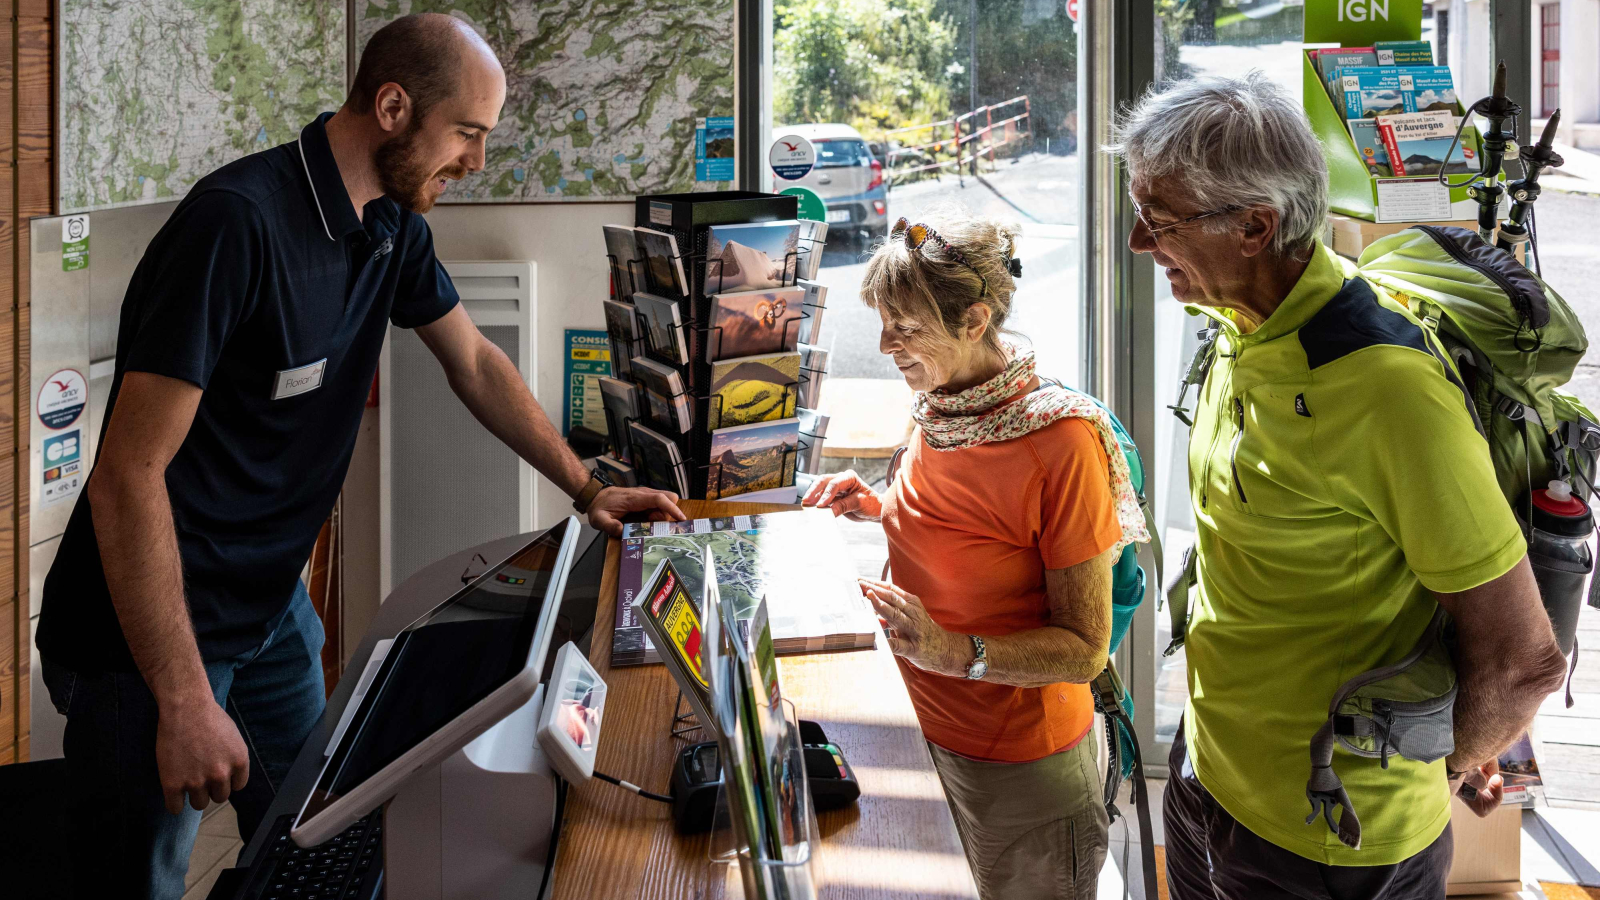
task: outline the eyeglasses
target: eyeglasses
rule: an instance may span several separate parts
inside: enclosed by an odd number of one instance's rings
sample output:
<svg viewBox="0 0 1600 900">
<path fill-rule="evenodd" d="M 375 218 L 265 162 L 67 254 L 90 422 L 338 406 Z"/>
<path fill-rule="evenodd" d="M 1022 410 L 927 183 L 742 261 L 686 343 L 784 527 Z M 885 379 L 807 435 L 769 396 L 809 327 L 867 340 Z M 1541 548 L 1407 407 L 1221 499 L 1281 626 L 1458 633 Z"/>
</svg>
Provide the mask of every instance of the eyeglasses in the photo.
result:
<svg viewBox="0 0 1600 900">
<path fill-rule="evenodd" d="M 909 251 L 918 252 L 929 239 L 935 241 L 950 259 L 969 269 L 980 278 L 981 285 L 980 298 L 987 293 L 987 279 L 964 256 L 961 252 L 951 245 L 929 226 L 921 223 L 911 224 L 906 217 L 900 217 L 890 232 L 891 239 L 904 234 L 904 241 Z"/>
<path fill-rule="evenodd" d="M 1212 217 L 1239 211 L 1245 207 L 1237 205 L 1231 205 L 1218 209 L 1197 214 L 1174 222 L 1159 226 L 1150 220 L 1141 205 L 1130 194 L 1129 198 L 1136 215 L 1152 236 L 1175 229 L 1181 226 Z"/>
</svg>

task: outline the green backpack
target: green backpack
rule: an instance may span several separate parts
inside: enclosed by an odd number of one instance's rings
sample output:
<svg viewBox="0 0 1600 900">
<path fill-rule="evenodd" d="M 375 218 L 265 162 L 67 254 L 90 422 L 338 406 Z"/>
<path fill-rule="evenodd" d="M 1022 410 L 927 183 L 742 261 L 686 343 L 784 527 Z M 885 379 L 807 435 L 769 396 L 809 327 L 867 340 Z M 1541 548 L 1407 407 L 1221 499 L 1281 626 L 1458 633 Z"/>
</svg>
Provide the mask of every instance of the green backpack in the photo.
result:
<svg viewBox="0 0 1600 900">
<path fill-rule="evenodd" d="M 1509 254 L 1483 242 L 1474 231 L 1456 227 L 1419 225 L 1377 240 L 1361 255 L 1358 275 L 1406 305 L 1432 338 L 1434 352 L 1449 359 L 1445 371 L 1467 396 L 1477 427 L 1487 440 L 1499 487 L 1514 510 L 1526 503 L 1530 488 L 1557 479 L 1568 482 L 1575 496 L 1587 502 L 1593 493 L 1600 432 L 1593 415 L 1575 396 L 1557 389 L 1568 381 L 1588 346 L 1580 321 L 1563 300 Z M 1386 769 L 1391 754 L 1430 764 L 1453 751 L 1453 706 L 1457 691 L 1452 623 L 1440 607 L 1415 647 L 1400 662 L 1355 676 L 1334 692 L 1326 719 L 1310 742 L 1311 772 L 1306 791 L 1311 807 L 1308 826 L 1321 814 L 1343 844 L 1359 850 L 1362 830 L 1353 805 L 1331 763 L 1336 745 L 1355 755 L 1375 759 Z M 1188 594 L 1196 578 L 1192 548 L 1178 577 L 1166 592 L 1174 637 L 1167 656 L 1183 645 L 1188 615 Z M 1187 387 L 1204 381 L 1214 340 L 1202 334 L 1202 344 L 1180 388 L 1179 414 Z M 1555 604 L 1539 579 L 1547 610 L 1575 620 L 1577 608 Z M 1525 529 L 1532 513 L 1517 510 Z M 1343 807 L 1336 824 L 1333 808 Z"/>
</svg>

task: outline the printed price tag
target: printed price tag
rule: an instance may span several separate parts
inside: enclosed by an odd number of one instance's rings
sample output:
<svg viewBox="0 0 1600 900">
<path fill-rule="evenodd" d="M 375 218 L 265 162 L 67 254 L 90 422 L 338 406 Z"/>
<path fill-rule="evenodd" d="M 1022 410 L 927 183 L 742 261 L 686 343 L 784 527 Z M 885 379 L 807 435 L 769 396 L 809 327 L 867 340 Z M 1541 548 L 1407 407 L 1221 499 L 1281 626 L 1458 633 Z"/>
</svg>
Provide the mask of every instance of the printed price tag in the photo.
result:
<svg viewBox="0 0 1600 900">
<path fill-rule="evenodd" d="M 1451 219 L 1451 207 L 1448 189 L 1434 178 L 1416 179 L 1395 178 L 1391 179 L 1379 178 L 1377 182 L 1377 207 L 1376 221 L 1382 223 L 1432 221 Z"/>
</svg>

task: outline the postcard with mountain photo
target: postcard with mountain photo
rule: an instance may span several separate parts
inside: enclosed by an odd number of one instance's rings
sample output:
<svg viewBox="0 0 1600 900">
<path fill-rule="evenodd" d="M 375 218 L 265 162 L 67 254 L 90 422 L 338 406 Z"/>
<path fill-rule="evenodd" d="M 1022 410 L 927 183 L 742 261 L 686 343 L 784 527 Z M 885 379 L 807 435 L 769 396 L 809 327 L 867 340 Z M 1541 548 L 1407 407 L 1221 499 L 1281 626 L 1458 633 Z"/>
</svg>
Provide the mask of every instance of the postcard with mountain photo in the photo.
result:
<svg viewBox="0 0 1600 900">
<path fill-rule="evenodd" d="M 651 416 L 658 421 L 675 427 L 679 433 L 688 431 L 692 425 L 692 410 L 689 398 L 680 373 L 671 367 L 649 358 L 635 357 L 633 371 L 643 382 Z"/>
<path fill-rule="evenodd" d="M 1367 167 L 1370 175 L 1390 178 L 1393 174 L 1386 149 L 1379 135 L 1377 121 L 1373 119 L 1351 119 L 1346 122 L 1358 153 Z"/>
<path fill-rule="evenodd" d="M 608 256 L 614 265 L 613 274 L 613 287 L 617 299 L 626 301 L 637 289 L 634 284 L 634 279 L 641 267 L 634 262 L 639 256 L 632 227 L 606 224 L 603 229 Z"/>
<path fill-rule="evenodd" d="M 705 272 L 703 291 L 704 295 L 779 287 L 793 284 L 796 278 L 801 224 L 797 219 L 784 221 L 717 225 L 708 227 Z"/>
<path fill-rule="evenodd" d="M 639 336 L 635 306 L 607 298 L 604 302 L 607 335 L 609 339 L 614 372 L 619 377 L 628 378 L 631 373 L 630 358 L 643 351 L 643 343 Z"/>
<path fill-rule="evenodd" d="M 727 427 L 768 421 L 793 416 L 796 405 L 800 375 L 800 355 L 797 351 L 753 356 L 720 361 L 713 364 L 710 390 L 711 396 L 706 429 L 713 431 Z"/>
<path fill-rule="evenodd" d="M 712 432 L 706 498 L 715 499 L 791 486 L 794 484 L 799 418 L 787 419 L 726 428 Z"/>
<path fill-rule="evenodd" d="M 634 295 L 634 304 L 643 316 L 648 327 L 649 348 L 656 354 L 675 364 L 681 365 L 689 362 L 688 347 L 678 302 L 654 294 L 641 292 Z"/>
<path fill-rule="evenodd" d="M 686 295 L 688 285 L 675 237 L 671 234 L 644 228 L 635 228 L 634 236 L 638 252 L 643 258 L 645 264 L 643 268 L 646 285 L 634 285 L 635 291 L 648 290 L 659 294 Z"/>
<path fill-rule="evenodd" d="M 688 495 L 688 483 L 681 455 L 675 442 L 650 428 L 637 422 L 630 425 L 630 440 L 635 452 L 635 474 L 643 486 L 676 492 L 680 497 Z"/>
<path fill-rule="evenodd" d="M 712 296 L 706 347 L 706 362 L 792 350 L 798 344 L 805 292 L 804 288 L 793 287 L 716 295 Z"/>
</svg>

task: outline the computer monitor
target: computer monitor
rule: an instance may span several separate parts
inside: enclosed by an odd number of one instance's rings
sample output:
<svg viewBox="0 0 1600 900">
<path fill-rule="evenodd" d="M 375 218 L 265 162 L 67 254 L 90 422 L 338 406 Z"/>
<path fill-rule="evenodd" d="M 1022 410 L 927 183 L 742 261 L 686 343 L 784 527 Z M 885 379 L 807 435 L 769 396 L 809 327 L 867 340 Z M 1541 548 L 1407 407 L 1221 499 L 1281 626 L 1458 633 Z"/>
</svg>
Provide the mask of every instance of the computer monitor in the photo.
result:
<svg viewBox="0 0 1600 900">
<path fill-rule="evenodd" d="M 569 516 L 403 629 L 395 638 L 377 643 L 325 751 L 325 762 L 315 785 L 291 829 L 291 838 L 302 847 L 314 846 L 334 836 L 398 792 L 410 775 L 445 759 L 531 700 L 540 682 L 580 531 L 576 517 Z"/>
</svg>

